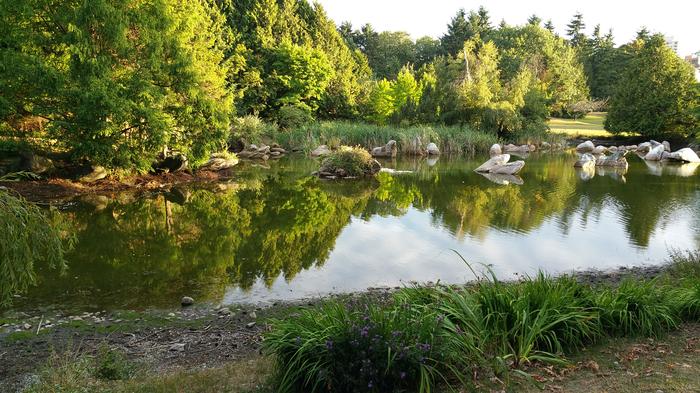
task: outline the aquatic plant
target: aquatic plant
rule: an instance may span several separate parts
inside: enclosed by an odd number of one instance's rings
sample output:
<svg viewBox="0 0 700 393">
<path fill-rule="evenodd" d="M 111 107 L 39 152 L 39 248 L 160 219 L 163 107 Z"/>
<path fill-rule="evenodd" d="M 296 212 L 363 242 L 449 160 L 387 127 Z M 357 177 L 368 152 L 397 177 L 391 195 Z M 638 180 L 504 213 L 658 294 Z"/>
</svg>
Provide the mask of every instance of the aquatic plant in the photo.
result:
<svg viewBox="0 0 700 393">
<path fill-rule="evenodd" d="M 341 174 L 342 173 L 346 176 L 358 177 L 367 175 L 374 174 L 380 169 L 379 165 L 375 162 L 367 151 L 359 147 L 355 147 L 341 146 L 338 150 L 334 151 L 324 158 L 321 164 L 320 172 L 324 172 Z"/>
</svg>

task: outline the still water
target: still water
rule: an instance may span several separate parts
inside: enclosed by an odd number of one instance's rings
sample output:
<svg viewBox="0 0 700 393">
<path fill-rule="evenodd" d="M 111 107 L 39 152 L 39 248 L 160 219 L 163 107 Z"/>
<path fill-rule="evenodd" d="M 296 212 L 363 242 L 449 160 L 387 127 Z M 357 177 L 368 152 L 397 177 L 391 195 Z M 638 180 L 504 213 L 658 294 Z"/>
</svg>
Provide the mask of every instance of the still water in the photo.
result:
<svg viewBox="0 0 700 393">
<path fill-rule="evenodd" d="M 183 294 L 214 303 L 263 303 L 418 282 L 437 281 L 460 284 L 474 277 L 453 250 L 458 251 L 468 262 L 489 264 L 499 277 L 506 279 L 542 270 L 552 273 L 662 263 L 671 249 L 700 248 L 700 168 L 696 165 L 650 165 L 633 156 L 626 174 L 614 172 L 578 173 L 572 166 L 575 154 L 532 154 L 519 178 L 487 178 L 472 171 L 487 158 L 428 161 L 424 159 L 404 159 L 383 162 L 384 166 L 412 173 L 382 174 L 375 180 L 325 181 L 308 176 L 317 166 L 316 161 L 295 157 L 263 165 L 241 164 L 232 182 L 175 188 L 163 193 L 84 197 L 62 204 L 59 215 L 77 241 L 64 269 L 35 266 L 37 283 L 12 303 L 15 309 L 53 306 L 80 309 L 114 309 L 176 306 Z"/>
</svg>

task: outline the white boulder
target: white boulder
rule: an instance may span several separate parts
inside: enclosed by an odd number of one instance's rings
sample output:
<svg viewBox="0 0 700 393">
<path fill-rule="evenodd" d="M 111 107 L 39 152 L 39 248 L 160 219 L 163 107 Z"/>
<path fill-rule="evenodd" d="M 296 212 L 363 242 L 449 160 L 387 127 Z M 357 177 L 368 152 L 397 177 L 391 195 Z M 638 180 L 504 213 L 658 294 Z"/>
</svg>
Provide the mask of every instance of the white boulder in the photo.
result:
<svg viewBox="0 0 700 393">
<path fill-rule="evenodd" d="M 576 147 L 576 150 L 580 152 L 593 152 L 595 148 L 595 146 L 591 140 L 583 142 Z"/>
</svg>

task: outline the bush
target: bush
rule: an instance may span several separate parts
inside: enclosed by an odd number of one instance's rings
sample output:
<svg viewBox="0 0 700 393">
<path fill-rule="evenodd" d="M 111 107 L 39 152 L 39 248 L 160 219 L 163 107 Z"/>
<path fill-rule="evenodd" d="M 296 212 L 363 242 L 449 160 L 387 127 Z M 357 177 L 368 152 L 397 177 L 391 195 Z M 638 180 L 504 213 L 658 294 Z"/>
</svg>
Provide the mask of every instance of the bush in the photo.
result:
<svg viewBox="0 0 700 393">
<path fill-rule="evenodd" d="M 125 380 L 130 378 L 134 373 L 136 368 L 135 365 L 128 361 L 123 353 L 112 350 L 106 347 L 102 347 L 96 359 L 96 366 L 94 372 L 95 376 L 99 379 L 115 381 L 116 380 Z"/>
<path fill-rule="evenodd" d="M 296 105 L 284 105 L 277 111 L 276 116 L 277 122 L 282 130 L 291 130 L 300 128 L 314 121 L 313 115 L 310 108 L 308 106 Z"/>
<path fill-rule="evenodd" d="M 244 116 L 235 118 L 232 123 L 231 130 L 228 140 L 229 146 L 234 146 L 243 141 L 250 143 L 260 143 L 264 137 L 272 137 L 278 130 L 277 125 L 273 123 L 266 123 L 256 115 L 246 115 Z"/>
<path fill-rule="evenodd" d="M 400 390 L 417 390 L 428 393 L 434 383 L 437 352 L 435 348 L 435 334 L 440 325 L 440 319 L 427 308 L 406 303 L 398 303 L 385 306 L 362 301 L 346 304 L 331 302 L 316 310 L 304 310 L 297 318 L 273 321 L 275 328 L 266 337 L 264 343 L 266 350 L 276 355 L 278 392 L 390 392 Z"/>
<path fill-rule="evenodd" d="M 358 147 L 351 147 L 343 146 L 333 152 L 322 160 L 320 172 L 343 173 L 347 176 L 359 177 L 376 173 L 378 170 L 376 162 L 366 150 Z"/>
</svg>

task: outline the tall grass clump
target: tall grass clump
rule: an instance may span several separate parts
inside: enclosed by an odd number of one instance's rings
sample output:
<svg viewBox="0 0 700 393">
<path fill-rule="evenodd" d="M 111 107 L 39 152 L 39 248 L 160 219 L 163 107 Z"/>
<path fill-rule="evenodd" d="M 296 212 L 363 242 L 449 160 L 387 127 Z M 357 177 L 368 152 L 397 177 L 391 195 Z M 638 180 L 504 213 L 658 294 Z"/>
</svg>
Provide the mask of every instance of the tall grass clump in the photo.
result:
<svg viewBox="0 0 700 393">
<path fill-rule="evenodd" d="M 499 142 L 496 134 L 473 130 L 467 127 L 451 126 L 413 126 L 407 127 L 389 126 L 381 126 L 358 122 L 332 121 L 312 123 L 298 128 L 282 131 L 275 134 L 275 140 L 282 145 L 295 149 L 312 150 L 318 146 L 323 144 L 333 147 L 340 145 L 362 146 L 367 149 L 384 145 L 390 140 L 397 140 L 399 152 L 406 154 L 415 154 L 416 141 L 420 141 L 424 148 L 430 142 L 436 143 L 442 152 L 448 154 L 472 154 L 478 152 L 487 152 L 491 144 Z"/>
<path fill-rule="evenodd" d="M 405 390 L 430 392 L 437 376 L 435 366 L 438 362 L 435 339 L 441 320 L 429 308 L 403 303 L 397 303 L 387 306 L 363 302 L 342 303 L 338 301 L 331 301 L 318 309 L 302 311 L 297 317 L 273 322 L 275 328 L 265 337 L 264 348 L 275 355 L 278 392 L 388 392 Z"/>
<path fill-rule="evenodd" d="M 642 281 L 625 280 L 616 288 L 607 288 L 601 289 L 596 298 L 596 302 L 601 314 L 601 326 L 608 334 L 620 336 L 647 336 L 658 337 L 667 331 L 675 328 L 679 322 L 673 300 L 663 286 L 658 286 L 656 280 Z"/>
<path fill-rule="evenodd" d="M 338 150 L 334 151 L 324 158 L 321 164 L 320 171 L 331 173 L 342 173 L 346 176 L 350 176 L 357 177 L 376 173 L 380 169 L 370 154 L 364 149 L 355 147 L 341 146 Z"/>
</svg>

